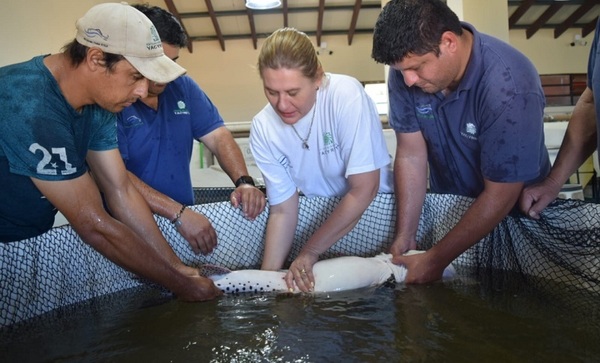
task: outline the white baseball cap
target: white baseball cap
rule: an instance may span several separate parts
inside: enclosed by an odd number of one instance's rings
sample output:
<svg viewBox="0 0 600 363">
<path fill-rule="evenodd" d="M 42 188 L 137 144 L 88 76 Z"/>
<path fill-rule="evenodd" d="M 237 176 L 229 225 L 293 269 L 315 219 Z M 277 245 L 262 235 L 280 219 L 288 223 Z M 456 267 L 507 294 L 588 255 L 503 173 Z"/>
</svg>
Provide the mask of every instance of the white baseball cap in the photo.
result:
<svg viewBox="0 0 600 363">
<path fill-rule="evenodd" d="M 187 71 L 164 54 L 160 37 L 152 22 L 142 13 L 125 2 L 119 3 L 105 3 L 94 6 L 81 18 L 76 23 L 77 32 L 76 39 L 78 43 L 90 47 L 97 47 L 108 53 L 123 55 L 143 76 L 152 81 L 159 83 L 167 83 L 184 74 Z"/>
</svg>

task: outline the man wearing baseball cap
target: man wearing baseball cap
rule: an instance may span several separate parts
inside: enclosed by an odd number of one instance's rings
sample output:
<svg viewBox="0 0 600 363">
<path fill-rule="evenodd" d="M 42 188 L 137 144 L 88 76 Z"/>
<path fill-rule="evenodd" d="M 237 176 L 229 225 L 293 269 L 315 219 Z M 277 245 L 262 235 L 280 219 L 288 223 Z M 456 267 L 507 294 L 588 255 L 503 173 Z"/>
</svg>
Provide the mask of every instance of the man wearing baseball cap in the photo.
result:
<svg viewBox="0 0 600 363">
<path fill-rule="evenodd" d="M 209 300 L 221 294 L 211 280 L 201 277 L 196 269 L 183 265 L 161 234 L 145 201 L 130 182 L 118 150 L 115 113 L 147 94 L 148 80 L 167 83 L 185 73 L 184 69 L 164 55 L 158 33 L 146 16 L 126 3 L 105 3 L 93 7 L 76 23 L 77 33 L 75 40 L 65 46 L 62 53 L 35 57 L 28 61 L 0 68 L 0 201 L 0 242 L 19 241 L 42 234 L 52 227 L 57 210 L 63 214 L 83 240 L 116 264 L 166 287 L 182 299 L 190 301 Z M 102 202 L 102 192 L 111 215 L 107 213 Z"/>
</svg>

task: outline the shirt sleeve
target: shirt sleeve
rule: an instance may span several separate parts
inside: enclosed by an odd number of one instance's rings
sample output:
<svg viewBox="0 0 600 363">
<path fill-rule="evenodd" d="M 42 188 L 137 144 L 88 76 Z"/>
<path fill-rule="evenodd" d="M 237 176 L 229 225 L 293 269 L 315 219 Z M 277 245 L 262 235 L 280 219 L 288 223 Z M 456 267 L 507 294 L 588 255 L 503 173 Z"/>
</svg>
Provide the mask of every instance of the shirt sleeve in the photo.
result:
<svg viewBox="0 0 600 363">
<path fill-rule="evenodd" d="M 390 67 L 388 82 L 389 106 L 389 124 L 396 132 L 405 133 L 410 133 L 420 131 L 420 126 L 415 116 L 415 110 L 410 107 L 414 105 L 414 101 L 404 82 L 401 72 L 395 70 Z"/>
<path fill-rule="evenodd" d="M 185 87 L 186 91 L 184 93 L 185 98 L 189 104 L 185 106 L 190 107 L 190 113 L 192 120 L 192 132 L 196 140 L 204 136 L 218 128 L 224 126 L 225 124 L 217 108 L 202 89 L 189 77 L 185 77 Z"/>
<path fill-rule="evenodd" d="M 97 106 L 93 106 L 93 109 L 91 117 L 91 124 L 92 130 L 90 135 L 90 139 L 88 147 L 89 150 L 100 151 L 111 150 L 118 147 L 117 132 L 117 116 L 113 113 L 107 111 Z"/>
<path fill-rule="evenodd" d="M 265 184 L 268 199 L 270 205 L 277 205 L 289 199 L 297 190 L 296 186 L 286 169 L 286 165 L 289 166 L 289 161 L 284 157 L 280 160 L 276 159 L 275 155 L 270 146 L 268 132 L 262 124 L 269 124 L 268 120 L 263 118 L 269 117 L 267 110 L 263 110 L 252 121 L 249 139 L 249 147 L 258 167 L 262 173 Z"/>
<path fill-rule="evenodd" d="M 336 90 L 333 101 L 337 105 L 333 107 L 333 114 L 329 116 L 337 120 L 337 128 L 341 143 L 341 153 L 346 166 L 345 175 L 346 179 L 349 175 L 359 174 L 372 171 L 388 165 L 391 161 L 383 135 L 382 125 L 374 103 L 359 82 L 349 77 L 344 77 L 343 82 Z"/>
</svg>

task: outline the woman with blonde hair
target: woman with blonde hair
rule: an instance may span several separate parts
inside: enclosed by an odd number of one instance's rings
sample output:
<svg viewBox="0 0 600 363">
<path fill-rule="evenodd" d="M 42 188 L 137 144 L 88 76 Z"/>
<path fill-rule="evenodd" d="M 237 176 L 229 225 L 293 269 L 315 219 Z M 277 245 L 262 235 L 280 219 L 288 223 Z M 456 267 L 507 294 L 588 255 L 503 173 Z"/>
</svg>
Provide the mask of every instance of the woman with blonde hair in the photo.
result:
<svg viewBox="0 0 600 363">
<path fill-rule="evenodd" d="M 250 134 L 250 149 L 265 180 L 270 210 L 266 234 L 262 269 L 275 270 L 283 268 L 292 245 L 298 220 L 299 193 L 312 197 L 341 197 L 340 202 L 327 219 L 308 240 L 290 266 L 285 278 L 289 290 L 311 291 L 314 285 L 313 266 L 319 259 L 319 255 L 326 251 L 353 228 L 378 192 L 392 192 L 390 156 L 387 150 L 379 117 L 374 104 L 357 80 L 349 76 L 324 72 L 311 41 L 306 34 L 292 28 L 281 28 L 267 38 L 259 54 L 258 66 L 268 103 L 253 119 Z"/>
</svg>

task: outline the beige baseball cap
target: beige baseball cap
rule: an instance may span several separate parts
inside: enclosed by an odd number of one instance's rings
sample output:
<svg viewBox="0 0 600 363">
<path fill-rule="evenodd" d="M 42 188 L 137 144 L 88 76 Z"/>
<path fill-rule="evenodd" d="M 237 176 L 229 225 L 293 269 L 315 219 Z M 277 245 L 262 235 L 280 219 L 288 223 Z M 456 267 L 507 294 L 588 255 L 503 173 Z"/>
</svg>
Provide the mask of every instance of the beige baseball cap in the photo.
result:
<svg viewBox="0 0 600 363">
<path fill-rule="evenodd" d="M 90 47 L 97 47 L 108 53 L 123 55 L 145 78 L 158 83 L 167 83 L 184 74 L 186 70 L 173 61 L 164 54 L 160 37 L 152 22 L 142 13 L 125 2 L 119 3 L 105 3 L 94 6 L 81 18 L 76 23 L 77 32 L 76 39 L 80 44 Z"/>
</svg>

